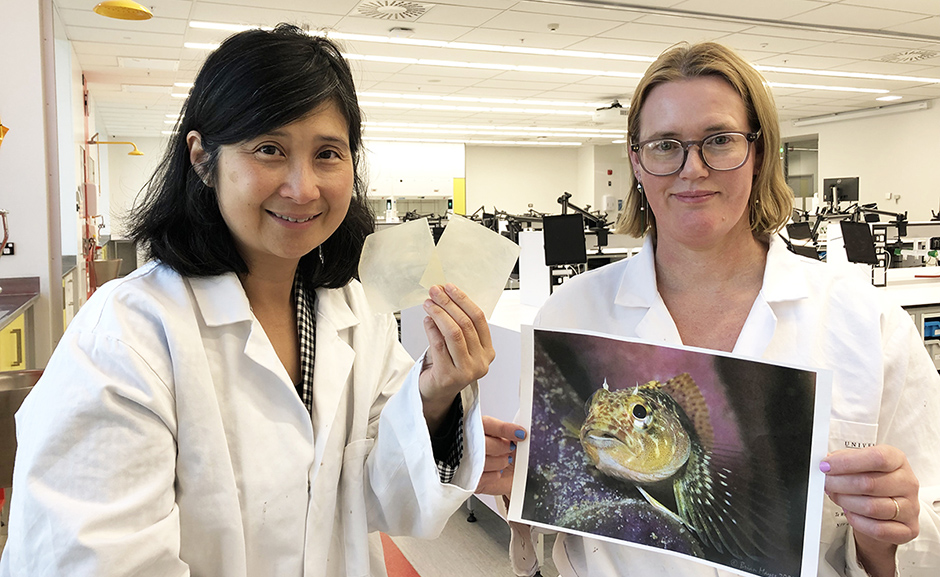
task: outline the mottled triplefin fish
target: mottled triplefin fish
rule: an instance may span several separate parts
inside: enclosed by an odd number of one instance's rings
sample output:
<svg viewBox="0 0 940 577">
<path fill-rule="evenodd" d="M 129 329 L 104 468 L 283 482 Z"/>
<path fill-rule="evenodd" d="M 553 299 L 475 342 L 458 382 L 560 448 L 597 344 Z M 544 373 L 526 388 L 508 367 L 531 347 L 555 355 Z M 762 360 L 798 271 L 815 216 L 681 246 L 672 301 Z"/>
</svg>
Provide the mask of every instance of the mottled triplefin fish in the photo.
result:
<svg viewBox="0 0 940 577">
<path fill-rule="evenodd" d="M 606 475 L 635 484 L 651 505 L 671 514 L 688 527 L 706 544 L 742 560 L 773 556 L 776 551 L 775 538 L 766 530 L 774 523 L 773 519 L 759 518 L 762 511 L 754 511 L 752 501 L 736 502 L 734 474 L 730 468 L 735 460 L 716 457 L 715 438 L 707 406 L 701 393 L 691 377 L 684 373 L 664 383 L 653 381 L 632 388 L 610 391 L 606 384 L 592 395 L 586 406 L 587 416 L 580 430 L 581 443 L 591 462 Z"/>
</svg>

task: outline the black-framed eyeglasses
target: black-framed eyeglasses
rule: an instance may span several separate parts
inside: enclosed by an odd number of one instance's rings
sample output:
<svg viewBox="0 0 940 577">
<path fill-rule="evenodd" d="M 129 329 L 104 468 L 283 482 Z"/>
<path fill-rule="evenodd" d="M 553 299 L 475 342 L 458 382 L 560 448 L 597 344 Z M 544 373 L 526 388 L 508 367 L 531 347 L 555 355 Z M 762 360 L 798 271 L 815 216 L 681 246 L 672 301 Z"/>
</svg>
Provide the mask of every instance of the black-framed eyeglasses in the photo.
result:
<svg viewBox="0 0 940 577">
<path fill-rule="evenodd" d="M 729 171 L 742 167 L 749 157 L 750 145 L 762 134 L 759 130 L 751 133 L 733 132 L 723 132 L 711 135 L 701 140 L 681 141 L 676 139 L 662 138 L 644 141 L 630 146 L 631 150 L 637 154 L 641 167 L 648 173 L 655 176 L 668 176 L 681 171 L 687 160 L 690 147 L 698 145 L 699 155 L 706 166 L 716 171 Z"/>
</svg>

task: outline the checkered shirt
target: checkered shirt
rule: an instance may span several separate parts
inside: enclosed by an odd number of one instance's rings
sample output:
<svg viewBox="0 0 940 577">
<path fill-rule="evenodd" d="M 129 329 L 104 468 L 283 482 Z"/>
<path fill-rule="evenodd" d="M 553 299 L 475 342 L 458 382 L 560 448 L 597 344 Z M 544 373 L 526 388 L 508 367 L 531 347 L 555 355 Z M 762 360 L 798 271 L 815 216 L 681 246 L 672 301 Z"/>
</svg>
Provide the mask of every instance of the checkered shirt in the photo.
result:
<svg viewBox="0 0 940 577">
<path fill-rule="evenodd" d="M 292 290 L 292 298 L 296 308 L 301 367 L 301 380 L 296 386 L 298 394 L 311 416 L 313 408 L 313 371 L 316 346 L 316 293 L 305 286 L 299 274 L 295 278 Z M 441 482 L 448 483 L 452 481 L 463 454 L 463 409 L 459 394 L 437 434 L 432 437 L 432 447 L 438 469 Z"/>
</svg>

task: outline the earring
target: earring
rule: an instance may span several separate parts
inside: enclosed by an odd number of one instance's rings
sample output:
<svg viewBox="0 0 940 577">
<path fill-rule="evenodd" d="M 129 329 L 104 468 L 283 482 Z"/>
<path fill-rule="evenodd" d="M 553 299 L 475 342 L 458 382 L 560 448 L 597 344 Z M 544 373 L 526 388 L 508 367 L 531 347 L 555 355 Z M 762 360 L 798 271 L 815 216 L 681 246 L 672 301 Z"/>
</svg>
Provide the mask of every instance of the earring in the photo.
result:
<svg viewBox="0 0 940 577">
<path fill-rule="evenodd" d="M 638 191 L 640 194 L 644 194 L 644 190 L 641 182 L 637 181 L 637 187 Z"/>
</svg>

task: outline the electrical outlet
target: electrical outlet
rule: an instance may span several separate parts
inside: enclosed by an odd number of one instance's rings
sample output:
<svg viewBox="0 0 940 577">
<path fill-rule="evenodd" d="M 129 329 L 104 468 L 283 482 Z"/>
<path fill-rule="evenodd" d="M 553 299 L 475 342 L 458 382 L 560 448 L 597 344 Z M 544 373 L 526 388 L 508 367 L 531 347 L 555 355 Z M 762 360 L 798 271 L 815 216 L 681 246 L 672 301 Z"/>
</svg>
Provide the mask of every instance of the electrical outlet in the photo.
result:
<svg viewBox="0 0 940 577">
<path fill-rule="evenodd" d="M 2 251 L 2 255 L 6 256 L 15 255 L 14 243 L 12 242 L 7 242 L 4 246 Z"/>
</svg>

